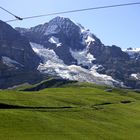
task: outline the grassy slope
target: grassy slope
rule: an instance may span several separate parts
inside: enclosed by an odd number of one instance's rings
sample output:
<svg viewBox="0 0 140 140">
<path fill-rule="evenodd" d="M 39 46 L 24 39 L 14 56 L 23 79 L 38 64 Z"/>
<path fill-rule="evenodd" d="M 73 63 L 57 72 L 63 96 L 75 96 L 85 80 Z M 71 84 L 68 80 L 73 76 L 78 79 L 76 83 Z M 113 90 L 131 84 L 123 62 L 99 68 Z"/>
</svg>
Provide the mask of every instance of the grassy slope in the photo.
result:
<svg viewBox="0 0 140 140">
<path fill-rule="evenodd" d="M 140 95 L 134 92 L 115 89 L 111 92 L 104 91 L 105 87 L 86 84 L 78 85 L 80 84 L 73 84 L 68 87 L 60 88 L 52 88 L 46 89 L 36 92 L 26 92 L 14 90 L 10 90 L 0 91 L 0 102 L 5 104 L 22 106 L 31 107 L 49 107 L 51 108 L 37 109 L 39 108 L 13 109 L 0 109 L 0 140 L 140 140 Z M 122 101 L 132 101 L 131 103 L 123 104 Z M 73 107 L 71 108 L 62 108 L 64 107 Z"/>
</svg>

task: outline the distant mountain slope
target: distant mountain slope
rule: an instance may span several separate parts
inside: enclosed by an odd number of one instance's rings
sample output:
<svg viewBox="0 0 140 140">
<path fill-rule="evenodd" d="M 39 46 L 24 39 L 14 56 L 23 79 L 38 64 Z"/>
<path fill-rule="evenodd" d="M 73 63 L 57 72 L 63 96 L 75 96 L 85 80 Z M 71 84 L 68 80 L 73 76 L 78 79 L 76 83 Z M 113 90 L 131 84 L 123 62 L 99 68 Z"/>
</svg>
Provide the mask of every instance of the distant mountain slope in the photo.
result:
<svg viewBox="0 0 140 140">
<path fill-rule="evenodd" d="M 21 83 L 26 81 L 35 81 L 36 78 L 34 77 L 29 76 L 29 73 L 34 75 L 33 73 L 37 73 L 37 71 L 36 69 L 40 61 L 40 59 L 32 49 L 27 38 L 23 36 L 21 36 L 19 32 L 18 32 L 9 25 L 2 21 L 0 21 L 0 88 L 5 88 L 12 85 Z M 41 74 L 36 74 L 39 75 Z"/>
<path fill-rule="evenodd" d="M 140 62 L 140 48 L 129 48 L 123 51 L 125 52 L 132 58 L 130 59 L 139 60 Z"/>
<path fill-rule="evenodd" d="M 18 64 L 25 69 L 33 69 L 37 66 L 39 62 L 39 58 L 37 56 L 31 48 L 31 47 L 27 39 L 23 36 L 22 36 L 14 29 L 9 25 L 1 21 L 0 22 L 0 55 L 2 59 L 4 62 L 6 61 L 10 62 L 9 61 L 16 63 L 14 64 Z M 12 59 L 14 61 L 11 61 Z"/>
</svg>

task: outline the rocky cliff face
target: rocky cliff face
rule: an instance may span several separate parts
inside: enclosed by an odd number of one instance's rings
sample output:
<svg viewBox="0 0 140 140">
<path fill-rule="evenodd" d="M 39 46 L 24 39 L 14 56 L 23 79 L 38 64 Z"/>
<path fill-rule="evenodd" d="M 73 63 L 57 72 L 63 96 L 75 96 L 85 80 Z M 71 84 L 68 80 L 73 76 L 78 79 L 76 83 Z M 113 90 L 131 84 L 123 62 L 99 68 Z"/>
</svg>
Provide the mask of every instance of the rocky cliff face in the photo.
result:
<svg viewBox="0 0 140 140">
<path fill-rule="evenodd" d="M 123 51 L 125 52 L 129 55 L 131 59 L 138 61 L 140 61 L 140 48 L 128 48 L 125 50 Z"/>
<path fill-rule="evenodd" d="M 0 55 L 2 58 L 6 57 L 17 62 L 24 69 L 33 69 L 37 66 L 39 62 L 39 58 L 38 57 L 33 51 L 30 45 L 28 40 L 23 36 L 19 35 L 21 34 L 19 33 L 10 26 L 7 24 L 1 21 L 0 22 Z"/>
<path fill-rule="evenodd" d="M 14 85 L 14 83 L 18 84 L 18 83 L 22 82 L 23 79 L 28 79 L 28 77 L 24 77 L 24 74 L 29 72 L 30 71 L 36 71 L 36 69 L 40 61 L 40 59 L 35 53 L 32 49 L 29 43 L 28 39 L 23 36 L 9 25 L 1 21 L 0 22 L 0 88 L 7 87 L 7 86 Z M 29 80 L 24 80 L 27 81 Z M 8 80 L 9 78 L 10 80 Z M 9 81 L 11 80 L 11 82 Z"/>
<path fill-rule="evenodd" d="M 139 77 L 140 71 L 140 59 L 134 59 L 127 53 L 120 48 L 114 45 L 112 46 L 106 46 L 92 33 L 88 30 L 83 27 L 79 24 L 74 23 L 74 22 L 67 18 L 60 17 L 56 17 L 47 23 L 33 27 L 29 29 L 19 28 L 15 29 L 20 32 L 20 34 L 28 39 L 33 50 L 40 58 L 42 62 L 38 66 L 37 70 L 38 70 L 42 73 L 46 73 L 50 75 L 54 75 L 59 76 L 63 78 L 74 80 L 93 82 L 100 84 L 104 84 L 114 86 L 112 85 L 119 86 L 126 86 L 136 88 L 140 88 L 140 81 Z M 33 51 L 29 49 L 29 53 Z M 23 60 L 20 60 L 21 65 Z M 18 60 L 15 57 L 13 58 Z"/>
</svg>

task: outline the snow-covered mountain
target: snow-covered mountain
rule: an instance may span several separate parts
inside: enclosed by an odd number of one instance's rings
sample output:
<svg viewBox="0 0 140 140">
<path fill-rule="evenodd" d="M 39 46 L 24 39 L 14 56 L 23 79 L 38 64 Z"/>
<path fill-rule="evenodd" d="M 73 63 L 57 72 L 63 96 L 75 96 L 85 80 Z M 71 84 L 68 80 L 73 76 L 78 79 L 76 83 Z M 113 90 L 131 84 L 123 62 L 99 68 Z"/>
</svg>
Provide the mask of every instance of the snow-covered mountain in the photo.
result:
<svg viewBox="0 0 140 140">
<path fill-rule="evenodd" d="M 89 82 L 93 82 L 99 84 L 103 84 L 113 86 L 140 88 L 140 60 L 139 49 L 134 50 L 130 49 L 123 51 L 118 47 L 114 45 L 112 46 L 105 46 L 90 30 L 86 29 L 81 25 L 74 22 L 67 18 L 61 17 L 57 17 L 44 24 L 39 25 L 28 29 L 22 28 L 18 28 L 14 29 L 9 25 L 1 21 L 0 22 L 0 88 L 5 88 L 9 86 L 26 82 L 34 83 L 43 79 L 47 76 L 57 76 L 67 79 Z"/>
<path fill-rule="evenodd" d="M 134 74 L 135 75 L 139 75 L 140 72 L 140 63 L 139 59 L 133 59 L 127 51 L 123 51 L 118 47 L 114 45 L 112 46 L 105 46 L 94 34 L 89 31 L 91 30 L 86 29 L 81 25 L 74 22 L 67 18 L 61 17 L 56 17 L 47 23 L 36 26 L 29 29 L 19 28 L 15 29 L 20 32 L 23 36 L 26 36 L 29 40 L 33 50 L 40 57 L 42 61 L 38 66 L 38 70 L 42 73 L 45 73 L 51 75 L 55 75 L 73 80 L 93 82 L 100 84 L 123 86 L 127 86 L 136 88 L 140 87 L 140 82 L 139 76 L 136 76 L 139 78 L 134 78 Z"/>
<path fill-rule="evenodd" d="M 86 69 L 78 65 L 67 65 L 62 61 L 64 60 L 59 59 L 59 58 L 56 54 L 54 50 L 46 48 L 44 46 L 34 43 L 30 43 L 33 49 L 38 55 L 42 59 L 42 63 L 38 66 L 38 70 L 43 73 L 45 73 L 51 75 L 56 75 L 65 79 L 76 80 L 83 82 L 93 82 L 99 84 L 104 84 L 112 86 L 119 86 L 119 85 L 123 86 L 123 83 L 120 83 L 112 78 L 113 77 L 104 74 L 100 74 L 95 70 L 98 68 L 103 66 L 99 65 L 92 65 L 91 64 L 90 69 Z M 90 60 L 90 56 L 88 59 L 87 56 L 88 55 L 82 55 L 82 59 L 81 60 L 81 55 L 79 52 L 75 55 L 77 55 L 77 60 L 80 60 L 80 62 L 86 65 L 89 65 Z M 91 54 L 92 58 L 93 60 L 93 56 Z M 82 54 L 84 54 L 83 52 Z"/>
</svg>

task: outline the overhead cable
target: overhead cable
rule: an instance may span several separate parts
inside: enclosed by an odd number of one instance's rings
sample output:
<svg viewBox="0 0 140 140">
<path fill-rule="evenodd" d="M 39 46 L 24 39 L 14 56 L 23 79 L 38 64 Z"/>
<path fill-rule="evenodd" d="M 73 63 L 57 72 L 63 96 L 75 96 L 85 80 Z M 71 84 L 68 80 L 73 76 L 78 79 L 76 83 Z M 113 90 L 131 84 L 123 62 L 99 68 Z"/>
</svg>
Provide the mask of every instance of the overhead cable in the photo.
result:
<svg viewBox="0 0 140 140">
<path fill-rule="evenodd" d="M 102 9 L 113 8 L 118 7 L 129 6 L 136 5 L 140 5 L 140 2 L 137 2 L 133 3 L 126 3 L 122 4 L 110 5 L 95 7 L 87 8 L 83 9 L 79 9 L 67 11 L 56 12 L 47 14 L 37 15 L 26 17 L 21 18 L 24 20 L 27 19 L 31 19 L 36 18 L 49 16 L 56 15 L 64 14 L 71 13 L 79 12 L 86 11 L 95 10 Z M 11 22 L 19 20 L 17 17 L 16 19 L 5 21 L 6 22 Z"/>
<path fill-rule="evenodd" d="M 8 13 L 16 18 L 16 20 L 23 20 L 21 17 L 17 16 L 4 8 L 0 6 L 0 10 L 1 9 Z"/>
</svg>

